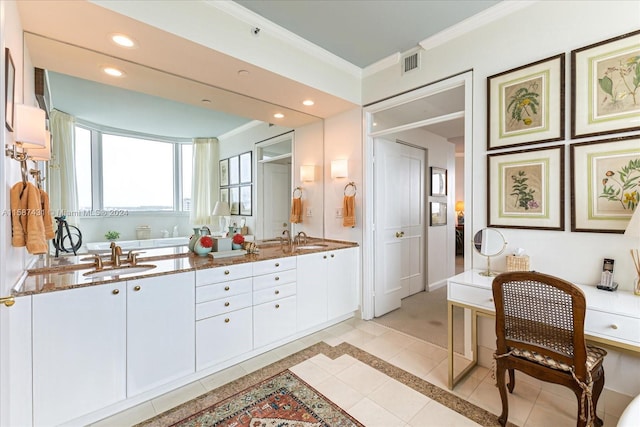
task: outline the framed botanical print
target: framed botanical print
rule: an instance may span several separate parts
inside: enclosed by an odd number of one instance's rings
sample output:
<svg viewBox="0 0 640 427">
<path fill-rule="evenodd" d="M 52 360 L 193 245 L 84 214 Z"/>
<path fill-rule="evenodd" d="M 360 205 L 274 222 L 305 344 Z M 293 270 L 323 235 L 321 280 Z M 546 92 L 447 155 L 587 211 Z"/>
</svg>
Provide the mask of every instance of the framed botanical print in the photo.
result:
<svg viewBox="0 0 640 427">
<path fill-rule="evenodd" d="M 561 54 L 494 75 L 487 78 L 488 107 L 487 122 L 487 150 L 544 142 L 564 140 L 564 114 L 565 98 L 564 94 L 565 78 L 565 54 Z"/>
<path fill-rule="evenodd" d="M 229 184 L 229 161 L 228 159 L 224 159 L 219 161 L 220 186 L 228 186 Z"/>
<path fill-rule="evenodd" d="M 240 186 L 239 195 L 240 204 L 239 213 L 241 215 L 252 215 L 252 185 L 246 185 L 244 186 Z"/>
<path fill-rule="evenodd" d="M 572 102 L 571 133 L 574 138 L 640 130 L 640 59 L 640 30 L 571 51 L 572 75 Z"/>
<path fill-rule="evenodd" d="M 634 210 L 640 203 L 640 135 L 622 138 L 572 144 L 570 149 L 572 201 L 571 212 L 571 230 L 581 232 L 624 233 Z"/>
<path fill-rule="evenodd" d="M 221 188 L 220 191 L 220 201 L 229 204 L 229 188 Z"/>
<path fill-rule="evenodd" d="M 239 172 L 240 176 L 239 178 L 241 184 L 248 183 L 252 183 L 252 152 L 247 152 L 239 155 Z"/>
<path fill-rule="evenodd" d="M 231 215 L 239 215 L 240 213 L 240 206 L 239 187 L 230 187 L 229 190 L 229 199 L 230 211 Z"/>
<path fill-rule="evenodd" d="M 447 224 L 447 204 L 443 202 L 430 202 L 430 226 L 441 226 Z"/>
<path fill-rule="evenodd" d="M 435 167 L 431 167 L 431 187 L 430 196 L 447 196 L 447 170 L 442 168 Z"/>
<path fill-rule="evenodd" d="M 13 131 L 14 121 L 14 107 L 15 85 L 15 66 L 11 56 L 10 49 L 5 47 L 5 121 L 6 127 L 9 131 Z"/>
<path fill-rule="evenodd" d="M 488 155 L 488 227 L 540 229 L 547 230 L 564 230 L 564 146 L 557 146 Z"/>
<path fill-rule="evenodd" d="M 229 185 L 235 185 L 239 184 L 240 180 L 239 160 L 239 156 L 235 156 L 228 159 L 229 165 Z"/>
</svg>

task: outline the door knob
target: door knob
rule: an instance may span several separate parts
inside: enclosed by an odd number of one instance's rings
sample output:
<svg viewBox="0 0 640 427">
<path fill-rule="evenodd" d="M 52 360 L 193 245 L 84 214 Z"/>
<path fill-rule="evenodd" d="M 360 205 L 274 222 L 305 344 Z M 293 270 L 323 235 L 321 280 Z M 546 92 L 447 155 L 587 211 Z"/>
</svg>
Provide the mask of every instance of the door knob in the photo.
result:
<svg viewBox="0 0 640 427">
<path fill-rule="evenodd" d="M 15 301 L 14 297 L 12 296 L 8 296 L 10 297 L 6 297 L 0 298 L 0 304 L 4 304 L 6 307 L 10 307 L 14 305 Z"/>
<path fill-rule="evenodd" d="M 396 238 L 399 238 L 404 237 L 404 232 L 402 231 L 398 231 L 400 232 L 396 232 Z"/>
</svg>

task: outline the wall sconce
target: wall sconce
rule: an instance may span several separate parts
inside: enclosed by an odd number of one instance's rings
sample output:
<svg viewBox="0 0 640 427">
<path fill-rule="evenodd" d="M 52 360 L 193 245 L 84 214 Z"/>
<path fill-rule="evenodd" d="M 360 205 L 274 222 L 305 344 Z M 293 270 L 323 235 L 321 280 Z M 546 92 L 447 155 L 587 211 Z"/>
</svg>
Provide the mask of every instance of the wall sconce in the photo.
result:
<svg viewBox="0 0 640 427">
<path fill-rule="evenodd" d="M 13 149 L 6 149 L 5 154 L 16 160 L 26 160 L 26 152 L 16 152 L 16 146 L 24 149 L 33 148 L 44 148 L 46 145 L 46 120 L 45 111 L 39 108 L 21 104 L 15 104 L 15 121 Z"/>
<path fill-rule="evenodd" d="M 304 182 L 311 182 L 315 181 L 315 165 L 303 165 L 301 166 L 300 167 L 300 180 Z"/>
<path fill-rule="evenodd" d="M 49 161 L 51 158 L 51 134 L 49 131 L 45 131 L 45 147 L 41 148 L 42 147 L 34 148 L 36 147 L 30 148 L 26 148 L 27 157 L 34 161 Z"/>
<path fill-rule="evenodd" d="M 340 159 L 331 161 L 331 179 L 340 178 L 348 178 L 348 159 Z"/>
</svg>

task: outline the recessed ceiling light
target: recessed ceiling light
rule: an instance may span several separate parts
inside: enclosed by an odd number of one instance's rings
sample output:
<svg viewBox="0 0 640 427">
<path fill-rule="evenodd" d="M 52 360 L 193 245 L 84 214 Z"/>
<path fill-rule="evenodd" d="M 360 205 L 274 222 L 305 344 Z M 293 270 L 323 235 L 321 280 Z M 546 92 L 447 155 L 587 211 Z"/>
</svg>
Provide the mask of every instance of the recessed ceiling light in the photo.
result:
<svg viewBox="0 0 640 427">
<path fill-rule="evenodd" d="M 309 99 L 303 101 L 303 105 L 308 106 L 312 106 L 314 105 L 314 101 Z"/>
<path fill-rule="evenodd" d="M 116 68 L 112 67 L 104 67 L 103 70 L 105 73 L 111 76 L 116 77 L 122 77 L 124 74 L 124 72 Z"/>
<path fill-rule="evenodd" d="M 274 116 L 274 118 L 278 118 L 279 119 L 284 118 L 284 114 L 280 113 L 275 113 Z"/>
<path fill-rule="evenodd" d="M 110 36 L 112 41 L 121 47 L 130 48 L 136 47 L 136 44 L 134 40 L 128 36 L 118 33 L 116 34 L 111 34 Z"/>
</svg>

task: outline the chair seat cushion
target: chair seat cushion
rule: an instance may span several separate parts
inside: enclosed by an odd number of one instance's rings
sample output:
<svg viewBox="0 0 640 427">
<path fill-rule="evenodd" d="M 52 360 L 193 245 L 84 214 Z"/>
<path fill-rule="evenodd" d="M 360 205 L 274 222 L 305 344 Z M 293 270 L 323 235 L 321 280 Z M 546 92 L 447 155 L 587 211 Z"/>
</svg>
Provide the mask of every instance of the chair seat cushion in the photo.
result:
<svg viewBox="0 0 640 427">
<path fill-rule="evenodd" d="M 510 349 L 512 355 L 524 358 L 551 368 L 564 371 L 571 371 L 571 366 L 550 357 L 542 355 L 533 351 L 516 348 L 515 347 Z M 590 372 L 598 365 L 607 354 L 606 350 L 595 346 L 587 345 L 587 370 Z"/>
</svg>

